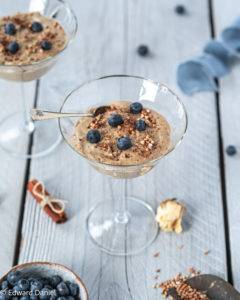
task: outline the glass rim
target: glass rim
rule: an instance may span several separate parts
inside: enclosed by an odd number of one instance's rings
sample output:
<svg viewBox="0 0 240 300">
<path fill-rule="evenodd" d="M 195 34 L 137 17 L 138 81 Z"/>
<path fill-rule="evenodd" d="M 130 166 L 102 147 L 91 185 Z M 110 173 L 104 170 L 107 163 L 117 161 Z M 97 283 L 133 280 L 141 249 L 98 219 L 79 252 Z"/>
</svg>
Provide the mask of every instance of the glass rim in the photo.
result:
<svg viewBox="0 0 240 300">
<path fill-rule="evenodd" d="M 64 52 L 67 48 L 70 43 L 75 37 L 78 30 L 78 23 L 77 18 L 73 10 L 68 3 L 64 0 L 58 0 L 61 2 L 70 10 L 73 18 L 74 18 L 74 22 L 75 24 L 73 34 L 71 38 L 68 38 L 68 39 L 63 49 L 57 53 L 53 56 L 50 56 L 41 60 L 26 64 L 16 64 L 12 65 L 0 64 L 0 68 L 4 68 L 8 69 L 13 68 L 17 68 L 21 69 L 21 68 L 34 66 L 39 65 L 46 62 L 50 61 L 58 56 Z"/>
<path fill-rule="evenodd" d="M 63 133 L 61 124 L 61 120 L 59 117 L 58 122 L 59 128 L 62 136 L 64 140 L 76 153 L 84 158 L 88 161 L 95 164 L 100 165 L 118 168 L 127 168 L 144 166 L 150 163 L 154 163 L 171 153 L 174 150 L 180 145 L 186 133 L 188 125 L 188 117 L 187 112 L 185 106 L 176 93 L 165 84 L 162 83 L 151 79 L 136 75 L 116 74 L 114 75 L 108 75 L 89 80 L 81 84 L 74 89 L 67 95 L 60 108 L 59 112 L 61 113 L 63 108 L 65 104 L 72 95 L 83 87 L 89 84 L 99 81 L 103 79 L 122 77 L 139 79 L 141 80 L 145 80 L 154 84 L 165 87 L 177 100 L 184 112 L 186 123 L 185 121 L 185 126 L 182 134 L 181 137 L 176 144 L 165 153 L 165 154 L 158 157 L 154 159 L 150 159 L 145 161 L 142 163 L 131 164 L 123 165 L 119 165 L 108 163 L 101 162 L 88 158 L 86 155 L 82 154 L 75 149 L 69 142 L 65 137 Z"/>
</svg>

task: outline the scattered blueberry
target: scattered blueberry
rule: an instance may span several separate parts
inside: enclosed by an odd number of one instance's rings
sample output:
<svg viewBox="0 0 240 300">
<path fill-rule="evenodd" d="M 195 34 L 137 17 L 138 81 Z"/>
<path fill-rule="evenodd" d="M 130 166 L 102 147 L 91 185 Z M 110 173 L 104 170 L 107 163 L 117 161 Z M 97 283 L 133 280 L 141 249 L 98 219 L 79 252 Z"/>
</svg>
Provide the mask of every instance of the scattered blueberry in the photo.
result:
<svg viewBox="0 0 240 300">
<path fill-rule="evenodd" d="M 17 284 L 18 290 L 21 291 L 25 291 L 29 290 L 30 286 L 30 284 L 28 280 L 26 279 L 20 279 Z"/>
<path fill-rule="evenodd" d="M 237 150 L 235 146 L 231 145 L 229 145 L 228 147 L 227 145 L 226 152 L 229 156 L 234 156 L 237 152 Z"/>
<path fill-rule="evenodd" d="M 87 140 L 91 143 L 98 143 L 101 139 L 101 135 L 99 131 L 97 130 L 91 129 L 93 130 L 89 130 L 87 134 Z"/>
<path fill-rule="evenodd" d="M 148 46 L 144 45 L 140 45 L 139 47 L 138 45 L 137 51 L 140 56 L 146 56 L 150 53 L 149 52 Z"/>
<path fill-rule="evenodd" d="M 131 139 L 127 136 L 119 138 L 117 142 L 117 146 L 119 150 L 126 150 L 132 147 L 133 146 L 132 143 Z"/>
<path fill-rule="evenodd" d="M 20 271 L 17 271 L 9 273 L 7 277 L 7 281 L 12 285 L 14 285 L 21 279 L 22 275 Z"/>
<path fill-rule="evenodd" d="M 119 125 L 123 124 L 124 121 L 121 115 L 119 114 L 111 114 L 111 115 L 108 119 L 108 124 L 112 127 L 117 127 Z"/>
<path fill-rule="evenodd" d="M 79 286 L 77 284 L 70 282 L 68 284 L 67 282 L 68 289 L 69 287 L 70 295 L 73 296 L 78 296 L 79 292 Z"/>
<path fill-rule="evenodd" d="M 41 48 L 46 51 L 47 51 L 51 50 L 52 46 L 52 43 L 46 40 L 43 40 L 41 43 Z"/>
<path fill-rule="evenodd" d="M 4 290 L 8 288 L 9 286 L 9 284 L 7 280 L 5 280 L 1 283 L 0 287 L 1 285 L 1 290 Z"/>
<path fill-rule="evenodd" d="M 138 119 L 140 120 L 137 120 L 135 124 L 136 130 L 140 131 L 144 131 L 145 130 L 147 126 L 146 122 L 142 119 Z"/>
<path fill-rule="evenodd" d="M 35 279 L 30 283 L 30 290 L 33 291 L 38 291 L 42 289 L 43 288 L 43 284 L 41 280 Z"/>
<path fill-rule="evenodd" d="M 177 5 L 175 8 L 175 12 L 180 15 L 184 15 L 186 12 L 186 10 L 184 6 L 182 5 Z"/>
<path fill-rule="evenodd" d="M 7 45 L 7 50 L 12 54 L 14 54 L 18 52 L 19 48 L 20 48 L 18 43 L 15 41 L 11 42 Z"/>
<path fill-rule="evenodd" d="M 15 35 L 16 31 L 16 28 L 14 24 L 12 23 L 9 23 L 5 24 L 4 28 L 5 34 L 10 35 Z"/>
<path fill-rule="evenodd" d="M 31 31 L 36 32 L 41 32 L 43 29 L 43 27 L 41 23 L 36 21 L 32 23 L 31 26 Z"/>
<path fill-rule="evenodd" d="M 62 278 L 60 276 L 56 275 L 52 277 L 51 280 L 51 284 L 54 288 L 55 287 L 62 281 Z"/>
<path fill-rule="evenodd" d="M 138 114 L 142 111 L 143 107 L 141 103 L 137 102 L 135 102 L 131 104 L 130 107 L 130 112 L 133 114 Z"/>
<path fill-rule="evenodd" d="M 69 294 L 69 289 L 66 283 L 64 282 L 62 282 L 57 285 L 57 289 L 58 293 L 62 296 L 68 296 Z"/>
<path fill-rule="evenodd" d="M 43 290 L 42 288 L 39 294 L 39 298 L 42 300 L 46 300 L 50 299 L 51 295 L 51 289 L 45 288 L 44 286 Z"/>
</svg>

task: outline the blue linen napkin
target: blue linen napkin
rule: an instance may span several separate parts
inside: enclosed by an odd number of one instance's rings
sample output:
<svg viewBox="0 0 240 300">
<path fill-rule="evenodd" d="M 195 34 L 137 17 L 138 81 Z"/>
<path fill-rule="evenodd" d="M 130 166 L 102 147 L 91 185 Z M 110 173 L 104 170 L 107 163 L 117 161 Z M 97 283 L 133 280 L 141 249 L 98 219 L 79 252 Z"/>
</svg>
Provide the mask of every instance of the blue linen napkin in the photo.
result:
<svg viewBox="0 0 240 300">
<path fill-rule="evenodd" d="M 231 26 L 223 30 L 221 36 L 222 40 L 210 40 L 205 46 L 202 54 L 198 56 L 179 64 L 177 71 L 177 82 L 182 91 L 187 95 L 191 95 L 196 92 L 207 91 L 216 91 L 217 89 L 215 78 L 219 78 L 228 74 L 230 71 L 234 61 L 235 57 L 240 56 L 240 16 Z"/>
</svg>

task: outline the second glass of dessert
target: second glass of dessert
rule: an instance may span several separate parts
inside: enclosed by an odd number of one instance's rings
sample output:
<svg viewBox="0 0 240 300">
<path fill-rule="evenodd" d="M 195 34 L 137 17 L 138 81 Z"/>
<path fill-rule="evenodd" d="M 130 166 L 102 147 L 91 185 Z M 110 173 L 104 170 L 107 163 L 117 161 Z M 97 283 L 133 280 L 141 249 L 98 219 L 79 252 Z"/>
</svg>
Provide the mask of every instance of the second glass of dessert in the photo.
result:
<svg viewBox="0 0 240 300">
<path fill-rule="evenodd" d="M 0 78 L 11 81 L 19 82 L 20 96 L 18 101 L 22 101 L 23 112 L 14 112 L 0 121 L 0 147 L 12 155 L 25 158 L 41 156 L 50 152 L 61 140 L 58 134 L 57 127 L 55 122 L 35 123 L 31 120 L 29 112 L 29 105 L 26 96 L 26 87 L 24 82 L 33 81 L 39 78 L 49 71 L 75 36 L 77 29 L 77 23 L 75 15 L 67 3 L 63 0 L 41 1 L 21 1 L 16 0 L 12 1 L 0 1 L 1 6 L 0 21 Z M 39 143 L 37 152 L 30 154 L 26 153 L 26 149 L 20 146 L 23 141 L 28 142 L 33 133 L 36 138 L 38 137 L 42 139 Z"/>
<path fill-rule="evenodd" d="M 158 231 L 155 221 L 155 212 L 146 202 L 126 195 L 127 180 L 146 174 L 164 157 L 176 148 L 184 136 L 187 126 L 187 115 L 183 105 L 176 94 L 163 84 L 139 77 L 122 75 L 114 75 L 87 82 L 71 93 L 62 105 L 61 112 L 87 112 L 93 115 L 88 117 L 59 119 L 60 129 L 65 140 L 78 154 L 82 156 L 98 171 L 119 181 L 117 185 L 120 190 L 117 197 L 97 204 L 89 213 L 87 220 L 87 229 L 93 242 L 103 250 L 113 255 L 127 255 L 139 252 L 151 243 L 155 238 Z M 98 115 L 94 117 L 94 112 L 100 107 L 104 107 Z"/>
</svg>

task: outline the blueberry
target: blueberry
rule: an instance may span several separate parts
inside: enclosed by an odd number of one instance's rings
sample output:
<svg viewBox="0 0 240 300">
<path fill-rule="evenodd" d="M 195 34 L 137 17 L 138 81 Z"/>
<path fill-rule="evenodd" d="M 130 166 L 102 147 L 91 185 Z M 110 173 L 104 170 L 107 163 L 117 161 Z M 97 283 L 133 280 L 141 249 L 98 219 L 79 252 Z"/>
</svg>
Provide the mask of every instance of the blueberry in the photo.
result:
<svg viewBox="0 0 240 300">
<path fill-rule="evenodd" d="M 57 275 L 55 275 L 51 277 L 50 282 L 51 280 L 51 284 L 54 288 L 55 287 L 62 281 L 62 278 L 59 276 Z"/>
<path fill-rule="evenodd" d="M 119 138 L 117 142 L 117 146 L 119 150 L 126 150 L 132 147 L 133 146 L 132 143 L 131 139 L 127 136 Z"/>
<path fill-rule="evenodd" d="M 146 56 L 150 53 L 149 52 L 148 46 L 144 45 L 139 45 L 137 49 L 138 54 L 141 56 Z"/>
<path fill-rule="evenodd" d="M 48 285 L 50 285 L 50 278 L 46 277 L 43 277 L 39 280 L 42 282 L 43 286 Z"/>
<path fill-rule="evenodd" d="M 9 23 L 5 24 L 4 28 L 5 34 L 10 35 L 15 35 L 16 31 L 16 28 L 14 24 L 12 23 Z"/>
<path fill-rule="evenodd" d="M 30 286 L 30 284 L 28 280 L 26 279 L 20 279 L 17 284 L 18 290 L 21 291 L 25 291 L 29 290 Z"/>
<path fill-rule="evenodd" d="M 67 285 L 70 291 L 70 294 L 75 297 L 76 296 L 78 296 L 79 292 L 79 286 L 75 283 L 70 283 L 72 282 L 68 283 L 67 284 Z"/>
<path fill-rule="evenodd" d="M 20 300 L 29 300 L 31 298 L 27 295 L 23 296 L 22 297 L 21 295 Z"/>
<path fill-rule="evenodd" d="M 7 277 L 7 281 L 13 286 L 14 285 L 21 279 L 22 275 L 20 271 L 17 271 L 9 273 Z"/>
<path fill-rule="evenodd" d="M 46 40 L 43 40 L 41 43 L 41 48 L 46 51 L 51 50 L 52 46 L 52 43 Z"/>
<path fill-rule="evenodd" d="M 117 127 L 119 125 L 123 124 L 124 121 L 123 120 L 122 116 L 119 114 L 114 114 L 116 113 L 112 114 L 111 115 L 108 119 L 108 124 L 112 127 Z"/>
<path fill-rule="evenodd" d="M 51 292 L 50 300 L 56 300 L 58 296 L 58 293 L 56 289 L 53 289 Z"/>
<path fill-rule="evenodd" d="M 15 41 L 11 42 L 7 45 L 7 51 L 8 51 L 12 54 L 13 54 L 17 53 L 20 47 L 18 43 Z"/>
<path fill-rule="evenodd" d="M 39 298 L 42 300 L 46 300 L 50 299 L 51 295 L 51 289 L 45 288 L 44 286 L 43 290 L 42 288 L 39 294 Z"/>
<path fill-rule="evenodd" d="M 33 294 L 33 295 L 30 296 L 30 300 L 38 300 L 38 296 Z"/>
<path fill-rule="evenodd" d="M 66 296 L 67 300 L 74 300 L 76 299 L 72 296 L 67 296 L 67 298 Z"/>
<path fill-rule="evenodd" d="M 0 291 L 0 300 L 7 300 L 11 299 L 10 295 L 6 292 L 2 293 L 4 292 Z"/>
<path fill-rule="evenodd" d="M 93 143 L 98 143 L 101 139 L 101 135 L 99 131 L 97 130 L 91 129 L 93 130 L 89 130 L 87 134 L 87 139 L 89 142 L 95 144 Z"/>
<path fill-rule="evenodd" d="M 35 279 L 31 282 L 30 286 L 30 290 L 34 292 L 35 291 L 40 291 L 43 287 L 43 282 L 41 280 Z"/>
<path fill-rule="evenodd" d="M 4 280 L 0 286 L 1 286 L 1 290 L 4 290 L 8 288 L 9 286 L 9 284 L 7 280 Z"/>
<path fill-rule="evenodd" d="M 62 282 L 57 285 L 57 289 L 58 293 L 62 296 L 68 296 L 69 294 L 69 289 L 66 283 L 64 282 Z"/>
<path fill-rule="evenodd" d="M 229 156 L 234 156 L 237 152 L 237 150 L 235 146 L 231 145 L 229 145 L 228 147 L 227 145 L 226 152 Z"/>
<path fill-rule="evenodd" d="M 43 29 L 43 27 L 41 23 L 36 21 L 32 23 L 31 26 L 31 31 L 36 32 L 41 32 Z"/>
<path fill-rule="evenodd" d="M 141 103 L 137 102 L 135 102 L 131 104 L 130 107 L 130 112 L 133 114 L 138 114 L 142 111 L 143 107 Z"/>
<path fill-rule="evenodd" d="M 136 121 L 135 126 L 136 130 L 140 131 L 144 131 L 145 130 L 147 126 L 146 122 L 142 119 L 140 119 Z"/>
<path fill-rule="evenodd" d="M 175 12 L 180 15 L 184 15 L 186 12 L 186 10 L 184 6 L 182 5 L 177 5 L 175 8 Z"/>
<path fill-rule="evenodd" d="M 61 296 L 56 299 L 58 300 L 67 300 L 67 297 Z"/>
</svg>

